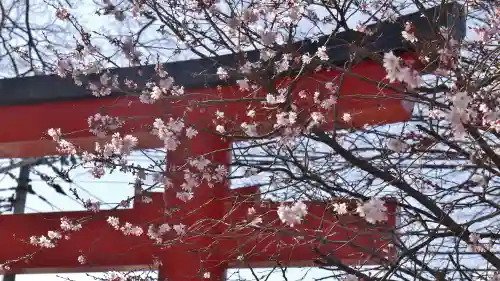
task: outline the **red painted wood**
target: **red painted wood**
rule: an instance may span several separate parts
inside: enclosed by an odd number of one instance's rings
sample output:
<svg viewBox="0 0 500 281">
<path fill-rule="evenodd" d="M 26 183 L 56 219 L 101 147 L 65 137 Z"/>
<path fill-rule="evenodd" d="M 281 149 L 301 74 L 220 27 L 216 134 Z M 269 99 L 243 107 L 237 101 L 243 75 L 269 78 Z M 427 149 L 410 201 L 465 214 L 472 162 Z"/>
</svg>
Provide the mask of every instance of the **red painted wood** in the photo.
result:
<svg viewBox="0 0 500 281">
<path fill-rule="evenodd" d="M 187 220 L 200 223 L 201 219 L 210 217 L 224 221 L 234 227 L 218 227 L 207 233 L 197 236 L 190 232 L 182 242 L 176 241 L 171 247 L 166 249 L 158 246 L 144 234 L 139 237 L 126 236 L 114 229 L 106 223 L 107 216 L 119 216 L 121 223 L 128 222 L 141 225 L 146 230 L 149 222 L 160 223 L 164 221 L 171 223 L 173 218 L 162 218 L 161 211 L 163 207 L 162 193 L 152 193 L 153 202 L 149 204 L 140 203 L 130 210 L 102 211 L 98 213 L 82 212 L 46 213 L 0 216 L 0 227 L 9 231 L 0 231 L 0 264 L 32 254 L 31 258 L 10 265 L 13 273 L 50 273 L 118 270 L 151 265 L 155 256 L 161 258 L 164 266 L 159 269 L 173 280 L 189 280 L 186 275 L 199 275 L 200 255 L 210 262 L 202 264 L 216 281 L 217 274 L 230 267 L 257 267 L 274 266 L 276 259 L 285 265 L 294 266 L 312 265 L 313 260 L 319 256 L 312 250 L 316 245 L 322 253 L 333 254 L 339 259 L 348 264 L 382 264 L 380 259 L 369 254 L 372 250 L 388 260 L 396 258 L 394 248 L 387 247 L 392 241 L 391 233 L 396 222 L 396 203 L 388 200 L 388 222 L 373 226 L 364 222 L 362 218 L 351 216 L 334 217 L 330 208 L 321 203 L 307 202 L 309 213 L 305 221 L 294 229 L 287 227 L 279 221 L 276 211 L 278 203 L 262 206 L 253 202 L 246 196 L 241 196 L 239 201 L 235 201 L 235 193 L 223 200 L 215 200 L 210 213 L 194 212 L 192 216 L 183 222 L 188 225 Z M 46 235 L 48 230 L 60 230 L 60 217 L 67 217 L 73 219 L 86 218 L 93 217 L 83 224 L 82 230 L 70 234 L 70 240 L 61 240 L 55 248 L 43 249 L 24 243 L 32 236 Z M 255 206 L 258 214 L 263 214 L 263 225 L 271 230 L 252 229 L 238 230 L 237 225 L 243 226 L 249 206 Z M 212 220 L 196 227 L 197 231 L 206 230 L 215 224 Z M 87 257 L 88 264 L 81 264 L 76 260 L 81 253 Z M 322 245 L 312 235 L 324 236 L 328 241 Z M 200 250 L 201 246 L 209 251 L 205 254 L 191 252 L 185 250 Z M 297 234 L 291 235 L 295 232 L 300 232 L 304 239 L 296 240 Z M 255 188 L 240 190 L 244 193 L 255 192 Z M 221 215 L 231 213 L 228 217 L 221 219 Z M 237 258 L 243 253 L 245 258 L 241 260 Z M 364 251 L 353 246 L 365 247 Z"/>
<path fill-rule="evenodd" d="M 231 265 L 239 267 L 245 267 L 247 263 L 255 267 L 268 266 L 274 266 L 273 258 L 289 266 L 314 266 L 313 261 L 319 257 L 319 253 L 329 255 L 333 255 L 338 259 L 347 264 L 382 264 L 393 260 L 396 255 L 395 248 L 389 245 L 393 243 L 394 237 L 392 233 L 396 222 L 396 203 L 390 200 L 386 204 L 388 211 L 388 222 L 375 225 L 370 225 L 361 218 L 353 215 L 335 216 L 332 209 L 323 203 L 315 202 L 307 202 L 309 215 L 306 220 L 292 229 L 281 222 L 278 217 L 276 211 L 280 204 L 278 203 L 259 205 L 256 209 L 258 214 L 262 214 L 263 224 L 267 230 L 254 230 L 247 228 L 233 233 L 233 239 L 228 240 L 224 243 L 226 256 L 234 257 L 237 262 Z M 245 258 L 243 261 L 239 261 L 235 249 L 242 253 Z M 325 245 L 319 242 L 317 237 L 325 237 Z M 313 250 L 317 246 L 318 253 Z M 241 211 L 247 210 L 242 206 Z"/>
<path fill-rule="evenodd" d="M 204 134 L 190 141 L 182 140 L 180 148 L 167 156 L 168 176 L 173 185 L 162 193 L 152 193 L 153 204 L 137 203 L 132 210 L 101 211 L 97 213 L 81 212 L 44 213 L 0 216 L 0 250 L 0 264 L 32 254 L 29 260 L 10 264 L 13 273 L 48 272 L 71 272 L 97 270 L 125 269 L 137 266 L 152 264 L 154 256 L 163 262 L 159 269 L 162 276 L 174 281 L 187 280 L 202 276 L 204 272 L 210 272 L 211 280 L 221 280 L 227 268 L 242 266 L 273 266 L 277 260 L 288 265 L 311 265 L 318 254 L 312 251 L 317 246 L 321 252 L 332 254 L 344 262 L 351 263 L 381 264 L 383 258 L 394 259 L 396 253 L 387 246 L 393 241 L 391 232 L 396 222 L 396 203 L 388 202 L 388 223 L 372 226 L 355 216 L 336 217 L 329 206 L 323 203 L 309 202 L 309 213 L 305 222 L 294 229 L 287 227 L 279 221 L 277 213 L 278 203 L 260 203 L 257 186 L 229 191 L 228 182 L 218 183 L 211 187 L 204 183 L 196 187 L 194 198 L 185 204 L 175 197 L 184 182 L 185 163 L 190 157 L 203 155 L 216 165 L 230 165 L 230 143 L 210 134 Z M 184 224 L 189 227 L 188 234 L 180 238 L 171 232 L 164 240 L 172 242 L 170 247 L 160 247 L 143 235 L 139 237 L 128 237 L 106 224 L 107 216 L 119 217 L 121 223 L 129 222 L 147 229 L 150 223 Z M 67 217 L 75 220 L 90 216 L 95 217 L 83 224 L 82 230 L 71 234 L 71 240 L 61 240 L 55 248 L 41 249 L 24 243 L 32 236 L 46 235 L 48 230 L 58 230 L 61 217 Z M 244 227 L 252 219 L 247 216 L 249 207 L 254 207 L 263 220 L 263 229 Z M 86 256 L 89 264 L 81 265 L 76 259 L 81 253 Z M 318 235 L 326 237 L 327 243 L 321 243 L 315 239 Z M 299 231 L 304 238 L 297 240 L 297 235 L 286 235 Z M 373 251 L 380 254 L 382 258 L 372 255 Z M 238 257 L 244 252 L 244 260 Z M 359 249 L 352 245 L 363 247 Z"/>
<path fill-rule="evenodd" d="M 151 125 L 155 117 L 183 116 L 205 129 L 211 118 L 207 113 L 218 109 L 224 111 L 228 120 L 235 120 L 234 126 L 239 127 L 242 121 L 250 121 L 246 114 L 249 107 L 256 107 L 257 113 L 255 120 L 263 126 L 273 126 L 274 120 L 269 120 L 270 112 L 264 112 L 260 101 L 242 101 L 241 98 L 265 97 L 265 92 L 260 92 L 258 96 L 239 91 L 237 87 L 227 86 L 218 89 L 204 89 L 190 90 L 182 100 L 167 100 L 151 105 L 141 104 L 136 97 L 104 98 L 43 104 L 5 107 L 0 110 L 0 119 L 11 121 L 4 124 L 0 138 L 0 157 L 26 157 L 56 154 L 55 147 L 46 134 L 48 127 L 61 128 L 64 133 L 71 133 L 67 136 L 78 144 L 91 149 L 95 139 L 88 131 L 87 118 L 103 109 L 105 114 L 130 119 L 122 131 L 133 132 L 140 137 L 140 148 L 154 148 L 162 146 L 161 142 L 151 135 L 145 125 Z M 343 127 L 359 127 L 365 125 L 385 124 L 409 120 L 410 114 L 401 103 L 402 95 L 382 88 L 377 83 L 384 80 L 385 74 L 383 67 L 374 62 L 367 61 L 353 66 L 352 72 L 358 76 L 345 75 L 340 86 L 340 94 L 336 108 L 328 113 L 329 118 L 327 129 Z M 336 71 L 320 71 L 312 75 L 304 75 L 297 79 L 294 88 L 294 102 L 300 110 L 305 110 L 306 117 L 311 112 L 318 110 L 318 106 L 312 104 L 313 93 L 319 89 L 324 92 L 324 83 L 336 79 L 340 81 L 340 73 Z M 345 113 L 353 114 L 352 124 L 333 124 Z M 308 92 L 306 99 L 299 98 L 299 93 L 302 89 Z M 285 79 L 277 82 L 285 87 L 289 82 Z M 373 82 L 364 81 L 358 77 L 370 78 Z M 186 110 L 189 106 L 193 110 Z M 199 106 L 195 107 L 196 102 Z"/>
<path fill-rule="evenodd" d="M 229 182 L 225 181 L 211 187 L 204 181 L 194 189 L 195 196 L 189 201 L 185 203 L 176 197 L 176 192 L 182 190 L 181 186 L 185 181 L 183 172 L 186 168 L 185 162 L 188 158 L 209 154 L 205 157 L 213 163 L 220 164 L 229 167 L 231 160 L 230 148 L 231 143 L 211 134 L 204 134 L 191 140 L 182 140 L 180 146 L 174 151 L 167 153 L 167 176 L 172 183 L 172 188 L 167 188 L 164 193 L 165 205 L 167 209 L 173 206 L 179 208 L 170 219 L 170 223 L 175 224 L 181 223 L 191 227 L 190 233 L 182 243 L 166 249 L 162 256 L 163 263 L 159 270 L 160 280 L 164 278 L 168 280 L 189 280 L 193 278 L 201 279 L 205 271 L 210 272 L 212 280 L 222 280 L 227 266 L 226 262 L 227 258 L 219 252 L 220 246 L 214 246 L 217 241 L 213 239 L 220 233 L 224 216 L 232 214 L 226 211 L 224 201 L 232 199 L 228 195 L 229 187 Z M 192 173 L 197 171 L 191 168 Z"/>
<path fill-rule="evenodd" d="M 3 239 L 0 243 L 0 265 L 9 260 L 22 258 L 27 255 L 34 254 L 29 261 L 21 261 L 11 265 L 13 273 L 35 273 L 42 272 L 47 273 L 89 271 L 104 269 L 111 269 L 115 267 L 125 267 L 151 264 L 153 256 L 158 247 L 154 247 L 151 240 L 144 235 L 140 237 L 127 237 L 107 224 L 106 220 L 109 215 L 119 217 L 121 222 L 129 222 L 133 224 L 141 224 L 161 218 L 163 206 L 161 194 L 155 193 L 151 204 L 136 204 L 133 209 L 94 212 L 68 212 L 4 215 L 0 216 L 0 235 Z M 60 230 L 61 217 L 65 217 L 75 220 L 90 217 L 87 223 L 82 223 L 82 230 L 70 233 L 70 240 L 61 240 L 55 248 L 45 249 L 28 244 L 31 236 L 47 235 L 47 231 Z M 86 265 L 78 264 L 77 259 L 80 254 L 87 256 L 90 263 Z"/>
<path fill-rule="evenodd" d="M 170 176 L 174 186 L 162 194 L 153 194 L 153 203 L 149 205 L 138 203 L 133 210 L 105 211 L 94 214 L 87 212 L 72 212 L 0 216 L 0 264 L 33 253 L 29 260 L 12 264 L 12 273 L 45 272 L 70 272 L 127 268 L 153 263 L 153 255 L 161 260 L 160 275 L 176 281 L 186 280 L 203 275 L 203 271 L 210 272 L 212 281 L 222 279 L 226 268 L 244 266 L 273 266 L 276 259 L 287 265 L 308 265 L 319 255 L 311 250 L 317 246 L 320 251 L 333 254 L 345 263 L 384 263 L 370 253 L 375 249 L 380 253 L 387 251 L 388 260 L 395 258 L 395 249 L 386 249 L 392 238 L 392 231 L 396 222 L 396 203 L 387 202 L 389 222 L 373 227 L 356 216 L 335 217 L 327 205 L 313 202 L 309 203 L 310 214 L 305 222 L 294 230 L 287 228 L 278 220 L 276 203 L 264 206 L 257 202 L 249 202 L 247 196 L 239 196 L 239 201 L 229 194 L 226 182 L 210 187 L 204 184 L 197 187 L 195 198 L 187 204 L 179 203 L 175 196 L 182 183 L 182 173 L 174 172 L 173 166 L 182 165 L 188 156 L 194 156 L 228 148 L 230 144 L 212 135 L 205 134 L 181 143 L 182 147 L 168 157 Z M 132 131 L 140 137 L 140 148 L 161 147 L 161 142 L 151 135 L 144 125 L 150 124 L 155 117 L 185 116 L 186 122 L 206 129 L 213 126 L 209 117 L 216 110 L 224 110 L 227 120 L 234 120 L 237 127 L 243 121 L 249 121 L 245 114 L 250 106 L 256 106 L 257 121 L 272 127 L 274 120 L 268 120 L 269 113 L 263 112 L 259 101 L 240 101 L 249 97 L 234 87 L 223 87 L 219 89 L 201 89 L 188 93 L 185 98 L 177 101 L 166 100 L 153 105 L 140 104 L 135 98 L 109 98 L 38 105 L 5 107 L 0 112 L 0 118 L 14 122 L 7 122 L 0 137 L 0 155 L 6 157 L 25 157 L 56 153 L 53 142 L 42 139 L 48 127 L 62 128 L 63 132 L 76 132 L 68 137 L 82 146 L 90 146 L 95 139 L 87 130 L 87 118 L 97 112 L 97 108 L 106 108 L 106 114 L 127 118 L 134 117 L 124 128 L 124 132 Z M 401 103 L 401 96 L 388 90 L 380 89 L 377 83 L 363 81 L 356 77 L 345 76 L 343 80 L 334 116 L 331 111 L 325 128 L 355 127 L 404 121 L 410 117 L 410 113 Z M 144 235 L 140 237 L 126 237 L 105 223 L 108 215 L 119 217 L 122 223 L 126 221 L 144 226 L 150 221 L 171 223 L 181 222 L 193 228 L 187 237 L 167 248 L 158 247 Z M 61 216 L 77 219 L 91 215 L 98 215 L 77 232 L 72 234 L 70 240 L 60 242 L 56 249 L 39 249 L 23 242 L 33 235 L 45 235 L 48 230 L 58 230 Z M 294 101 L 298 108 L 306 110 L 306 115 L 321 109 L 312 103 L 312 94 L 325 83 L 337 77 L 339 73 L 332 71 L 322 71 L 313 75 L 301 76 L 294 88 Z M 381 82 L 385 75 L 384 69 L 374 62 L 364 62 L 352 67 L 355 74 Z M 240 227 L 250 206 L 255 206 L 271 232 Z M 220 151 L 210 156 L 214 162 L 227 165 L 229 160 L 228 151 Z M 274 233 L 277 229 L 303 232 L 304 239 L 298 239 L 279 233 Z M 352 113 L 354 122 L 348 124 L 334 124 L 343 113 Z M 163 217 L 165 207 L 181 207 L 169 217 Z M 312 238 L 318 233 L 327 237 L 327 243 L 320 243 Z M 77 257 L 81 254 L 85 255 L 89 263 L 84 265 L 78 264 Z M 256 193 L 256 188 L 238 190 L 246 195 Z M 307 91 L 306 99 L 298 97 L 301 90 Z M 353 243 L 369 249 L 353 248 Z M 242 261 L 238 252 L 245 253 Z M 261 91 L 257 97 L 265 97 Z M 351 243 L 339 243 L 348 239 Z M 231 124 L 227 124 L 226 129 L 231 129 Z"/>
</svg>

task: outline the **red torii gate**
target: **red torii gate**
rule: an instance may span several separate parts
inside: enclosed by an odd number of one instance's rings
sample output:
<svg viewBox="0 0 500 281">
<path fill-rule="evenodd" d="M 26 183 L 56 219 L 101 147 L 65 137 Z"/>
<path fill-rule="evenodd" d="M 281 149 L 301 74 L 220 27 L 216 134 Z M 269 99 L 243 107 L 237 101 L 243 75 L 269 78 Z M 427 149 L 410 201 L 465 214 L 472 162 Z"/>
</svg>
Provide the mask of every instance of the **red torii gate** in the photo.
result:
<svg viewBox="0 0 500 281">
<path fill-rule="evenodd" d="M 30 255 L 29 259 L 9 264 L 11 273 L 92 271 L 118 268 L 122 269 L 152 264 L 155 256 L 161 261 L 160 276 L 175 280 L 188 280 L 202 277 L 204 272 L 210 272 L 210 279 L 219 280 L 223 278 L 225 269 L 232 266 L 269 266 L 279 262 L 286 265 L 309 265 L 318 255 L 315 249 L 349 264 L 360 263 L 390 263 L 396 256 L 396 250 L 390 247 L 396 219 L 396 203 L 387 201 L 388 219 L 384 224 L 370 225 L 354 215 L 336 217 L 326 204 L 308 202 L 309 214 L 305 223 L 275 234 L 238 225 L 247 218 L 248 207 L 255 207 L 263 219 L 263 224 L 275 229 L 283 229 L 284 225 L 279 221 L 276 213 L 277 203 L 260 206 L 257 187 L 230 191 L 227 182 L 211 188 L 204 184 L 198 187 L 194 199 L 186 203 L 180 203 L 174 194 L 183 181 L 181 173 L 173 172 L 169 175 L 175 186 L 162 194 L 152 193 L 153 202 L 149 204 L 136 201 L 132 210 L 101 211 L 96 214 L 88 212 L 72 212 L 0 216 L 0 264 Z M 0 112 L 4 120 L 16 120 L 6 124 L 0 137 L 0 153 L 5 157 L 28 157 L 55 153 L 54 144 L 48 140 L 41 139 L 41 133 L 50 127 L 61 127 L 64 133 L 81 130 L 68 138 L 84 147 L 96 139 L 86 131 L 86 119 L 101 107 L 106 108 L 108 114 L 115 116 L 165 116 L 166 108 L 169 116 L 184 116 L 186 123 L 195 124 L 218 109 L 226 113 L 227 118 L 239 121 L 250 103 L 206 104 L 186 113 L 186 108 L 192 100 L 182 100 L 174 104 L 161 102 L 151 105 L 142 104 L 134 97 L 114 96 L 106 98 L 90 99 L 84 90 L 54 76 L 2 80 L 0 85 L 9 95 L 0 97 L 0 104 L 5 106 Z M 336 113 L 355 113 L 353 123 L 343 125 L 357 127 L 367 124 L 384 124 L 408 120 L 412 111 L 402 102 L 404 97 L 388 90 L 382 89 L 375 83 L 361 81 L 357 78 L 346 76 L 342 85 Z M 137 237 L 127 237 L 105 224 L 108 216 L 119 217 L 120 221 L 140 225 L 150 221 L 173 223 L 177 220 L 188 226 L 197 225 L 181 242 L 166 248 L 155 244 L 144 235 Z M 210 153 L 212 162 L 229 165 L 230 142 L 208 133 L 182 143 L 182 148 L 168 155 L 169 170 L 183 164 L 186 158 Z M 22 241 L 33 235 L 45 235 L 49 230 L 58 230 L 61 217 L 80 219 L 88 216 L 96 217 L 86 223 L 84 229 L 71 234 L 71 240 L 60 240 L 55 249 L 39 249 Z M 235 86 L 213 87 L 221 81 L 189 77 L 180 72 L 175 79 L 178 84 L 185 85 L 187 93 L 198 93 L 197 102 L 206 102 L 209 97 L 241 99 Z M 403 56 L 413 57 L 399 38 L 401 26 L 397 24 L 387 24 L 373 37 L 378 39 L 366 46 L 369 51 L 394 50 Z M 456 27 L 456 37 L 463 38 L 465 23 L 457 5 L 449 4 L 425 11 L 430 18 L 440 17 L 439 24 Z M 340 73 L 330 70 L 301 76 L 294 90 L 315 91 L 324 82 L 331 81 Z M 344 42 L 357 41 L 363 34 L 347 32 L 339 35 L 336 41 L 328 44 L 333 61 L 338 63 L 346 60 L 350 52 Z M 163 146 L 144 126 L 151 118 L 127 122 L 126 130 L 133 130 L 140 138 L 142 148 Z M 364 61 L 352 67 L 355 74 L 377 81 L 384 81 L 385 71 L 378 63 Z M 166 68 L 192 73 L 203 70 L 215 74 L 214 66 L 206 60 L 192 61 L 168 64 Z M 121 77 L 134 78 L 140 82 L 152 75 L 152 67 L 115 70 Z M 402 22 L 410 21 L 419 26 L 423 36 L 430 34 L 426 20 L 418 13 L 401 18 Z M 169 217 L 164 214 L 164 206 L 179 206 L 180 210 Z M 224 56 L 219 60 L 223 66 L 236 62 L 235 57 Z M 301 49 L 316 51 L 318 44 L 301 45 Z M 82 253 L 89 261 L 82 265 L 76 259 Z M 327 125 L 331 127 L 338 115 L 328 120 Z M 310 106 L 306 101 L 297 101 L 300 106 Z M 266 115 L 258 115 L 257 120 L 265 121 Z M 62 95 L 69 95 L 73 100 L 65 100 Z M 296 230 L 304 238 L 298 240 Z M 358 96 L 373 96 L 369 100 Z M 139 69 L 144 76 L 136 76 Z M 450 25 L 450 14 L 455 18 Z M 378 33 L 385 35 L 380 39 Z"/>
</svg>

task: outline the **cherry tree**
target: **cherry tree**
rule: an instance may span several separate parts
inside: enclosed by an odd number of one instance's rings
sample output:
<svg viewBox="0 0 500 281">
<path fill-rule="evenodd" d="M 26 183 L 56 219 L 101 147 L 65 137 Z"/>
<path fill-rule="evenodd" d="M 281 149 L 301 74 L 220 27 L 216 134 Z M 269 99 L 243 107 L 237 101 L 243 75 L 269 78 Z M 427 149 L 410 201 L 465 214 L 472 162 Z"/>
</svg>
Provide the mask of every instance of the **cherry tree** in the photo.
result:
<svg viewBox="0 0 500 281">
<path fill-rule="evenodd" d="M 80 165 L 98 178 L 116 169 L 136 175 L 136 188 L 146 190 L 161 186 L 174 191 L 179 199 L 187 203 L 197 197 L 196 187 L 202 182 L 217 183 L 230 178 L 234 184 L 257 183 L 265 200 L 291 201 L 276 209 L 282 224 L 292 228 L 308 221 L 308 210 L 303 201 L 314 199 L 330 203 L 336 216 L 353 214 L 373 223 L 386 220 L 383 196 L 395 197 L 399 204 L 398 238 L 392 246 L 398 250 L 398 259 L 373 266 L 344 264 L 329 253 L 319 253 L 314 265 L 329 270 L 332 276 L 349 280 L 404 280 L 497 279 L 500 268 L 497 187 L 500 159 L 498 149 L 500 100 L 495 95 L 499 78 L 497 48 L 499 32 L 500 4 L 495 1 L 458 1 L 460 13 L 466 18 L 468 35 L 462 41 L 452 35 L 453 24 L 445 29 L 429 17 L 426 27 L 409 22 L 395 22 L 402 27 L 397 40 L 404 40 L 417 54 L 410 60 L 393 51 L 370 52 L 362 38 L 373 36 L 384 23 L 394 23 L 398 16 L 427 9 L 448 2 L 410 0 L 388 1 L 251 1 L 189 1 L 105 1 L 96 4 L 94 16 L 104 25 L 116 24 L 130 27 L 127 31 L 103 33 L 88 26 L 88 20 L 66 3 L 47 3 L 55 21 L 65 24 L 73 35 L 75 49 L 52 47 L 54 61 L 50 63 L 53 72 L 87 89 L 96 97 L 105 97 L 118 92 L 123 95 L 137 96 L 145 104 L 162 103 L 167 108 L 185 107 L 186 114 L 200 107 L 208 108 L 198 121 L 167 114 L 154 116 L 150 131 L 165 145 L 161 148 L 167 153 L 183 149 L 188 142 L 207 132 L 220 138 L 239 142 L 233 146 L 232 168 L 228 170 L 199 155 L 188 155 L 183 166 L 184 176 L 182 180 L 169 178 L 164 168 L 168 161 L 155 161 L 150 167 L 141 167 L 126 160 L 141 140 L 133 133 L 120 133 L 120 128 L 138 116 L 125 120 L 101 112 L 89 117 L 89 131 L 103 139 L 90 149 L 71 142 L 70 133 L 49 127 L 47 132 L 61 153 L 81 156 Z M 366 124 L 350 126 L 357 122 L 355 114 L 334 115 L 344 77 L 354 74 L 352 66 L 368 57 L 385 68 L 385 81 L 370 81 L 400 94 L 413 108 L 412 118 L 407 122 L 388 125 Z M 235 101 L 226 96 L 217 98 L 185 93 L 184 86 L 171 75 L 181 69 L 164 69 L 164 63 L 172 59 L 201 58 L 213 60 L 215 66 L 222 55 L 257 50 L 255 57 L 242 57 L 235 67 L 219 64 L 216 73 L 220 88 L 233 78 L 240 92 L 246 93 L 244 112 L 237 118 L 227 118 L 224 106 Z M 126 235 L 146 235 L 163 243 L 163 234 L 189 235 L 192 226 L 179 223 L 165 224 L 149 230 L 108 217 L 109 226 Z M 284 85 L 277 83 L 284 76 L 295 77 L 329 67 L 341 73 L 335 80 L 324 84 L 325 91 L 296 93 L 293 79 Z M 341 67 L 331 62 L 327 41 L 346 30 L 364 35 L 351 46 L 348 59 Z M 155 63 L 155 73 L 142 82 L 111 75 L 107 68 L 119 66 L 137 66 Z M 59 231 L 33 238 L 31 242 L 45 248 L 55 247 L 54 240 L 61 239 Z M 296 42 L 306 39 L 325 43 L 306 53 L 296 48 Z M 78 231 L 84 223 L 64 221 L 62 231 Z M 421 36 L 420 30 L 430 26 L 434 36 Z M 260 227 L 262 223 L 257 216 L 249 223 L 250 227 Z M 294 103 L 294 94 L 308 101 L 307 105 Z M 99 210 L 99 202 L 89 202 L 88 209 Z M 323 126 L 330 120 L 332 115 L 336 126 Z M 205 75 L 201 72 L 191 74 L 197 77 Z M 28 58 L 36 63 L 36 55 Z"/>
</svg>

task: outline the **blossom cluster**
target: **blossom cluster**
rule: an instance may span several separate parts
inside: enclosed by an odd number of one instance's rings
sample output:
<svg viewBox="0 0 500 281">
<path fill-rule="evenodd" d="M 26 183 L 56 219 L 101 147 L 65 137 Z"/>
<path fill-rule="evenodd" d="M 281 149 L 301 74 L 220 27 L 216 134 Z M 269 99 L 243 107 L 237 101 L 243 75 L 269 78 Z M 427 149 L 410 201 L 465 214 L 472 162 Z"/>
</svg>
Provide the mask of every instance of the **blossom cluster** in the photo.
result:
<svg viewBox="0 0 500 281">
<path fill-rule="evenodd" d="M 47 231 L 47 235 L 35 236 L 30 236 L 30 244 L 38 246 L 42 248 L 55 248 L 57 241 L 63 238 L 63 234 L 65 233 L 64 237 L 67 241 L 71 237 L 66 233 L 73 232 L 78 231 L 82 229 L 82 225 L 80 223 L 76 223 L 72 220 L 68 218 L 65 217 L 61 218 L 60 230 Z"/>
<path fill-rule="evenodd" d="M 172 230 L 179 236 L 184 235 L 186 231 L 186 226 L 182 223 L 171 226 L 167 223 L 160 224 L 162 225 L 156 226 L 151 224 L 148 228 L 147 235 L 150 239 L 155 241 L 158 243 L 162 243 L 163 239 L 162 236 L 168 232 Z M 143 228 L 137 225 L 134 225 L 126 221 L 122 226 L 118 217 L 109 216 L 107 219 L 107 223 L 113 228 L 120 231 L 127 236 L 143 236 L 144 232 Z"/>
<path fill-rule="evenodd" d="M 383 200 L 374 197 L 366 201 L 357 203 L 357 206 L 354 212 L 358 215 L 363 218 L 369 223 L 376 224 L 374 223 L 387 221 L 388 218 L 387 213 L 388 210 Z M 352 212 L 349 208 L 350 208 L 347 203 L 343 202 L 339 202 L 337 203 L 333 203 L 332 205 L 334 213 L 341 215 L 346 215 Z"/>
<path fill-rule="evenodd" d="M 420 79 L 420 72 L 404 64 L 402 59 L 394 55 L 392 51 L 384 54 L 383 65 L 387 72 L 387 77 L 391 83 L 394 82 L 401 82 L 406 84 L 409 89 L 417 88 L 421 83 Z"/>
<path fill-rule="evenodd" d="M 83 151 L 82 158 L 85 163 L 91 163 L 93 164 L 90 170 L 93 176 L 100 179 L 105 173 L 105 163 L 97 161 L 98 159 L 109 160 L 114 156 L 117 156 L 122 163 L 125 161 L 124 157 L 128 156 L 136 147 L 138 143 L 138 139 L 131 135 L 122 136 L 117 132 L 111 136 L 111 140 L 103 144 L 96 142 L 94 152 Z M 58 152 L 65 154 L 75 155 L 80 152 L 77 146 L 63 138 L 60 129 L 52 128 L 48 130 L 48 135 L 52 137 L 53 141 L 56 142 Z"/>
<path fill-rule="evenodd" d="M 167 151 L 175 151 L 180 144 L 180 134 L 183 130 L 185 126 L 183 120 L 179 118 L 177 119 L 170 118 L 166 124 L 161 118 L 156 118 L 153 124 L 153 128 L 152 133 L 157 136 L 160 140 L 164 141 L 164 146 Z M 192 134 L 197 135 L 193 131 L 188 134 Z M 186 130 L 186 136 L 188 133 Z"/>
<path fill-rule="evenodd" d="M 300 224 L 304 218 L 307 214 L 307 205 L 302 202 L 303 201 L 299 201 L 290 206 L 284 205 L 284 204 L 278 207 L 277 212 L 279 217 L 282 222 L 292 227 L 295 225 Z"/>
<path fill-rule="evenodd" d="M 365 202 L 358 205 L 357 212 L 361 217 L 364 217 L 367 222 L 372 223 L 387 221 L 387 208 L 384 201 L 377 198 L 373 198 Z"/>
<path fill-rule="evenodd" d="M 100 113 L 96 113 L 96 114 L 88 118 L 88 123 L 90 132 L 99 137 L 106 137 L 107 132 L 116 130 L 124 125 L 124 122 L 117 117 L 113 117 L 108 115 L 101 115 Z"/>
</svg>

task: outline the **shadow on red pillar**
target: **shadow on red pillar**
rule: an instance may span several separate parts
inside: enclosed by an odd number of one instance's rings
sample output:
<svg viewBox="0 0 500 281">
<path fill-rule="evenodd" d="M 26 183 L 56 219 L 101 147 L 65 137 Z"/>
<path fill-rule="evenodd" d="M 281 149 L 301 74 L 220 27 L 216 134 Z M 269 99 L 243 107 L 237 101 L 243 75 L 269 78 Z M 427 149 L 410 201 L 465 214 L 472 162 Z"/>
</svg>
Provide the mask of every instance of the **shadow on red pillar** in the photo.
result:
<svg viewBox="0 0 500 281">
<path fill-rule="evenodd" d="M 167 177 L 172 183 L 172 187 L 166 189 L 164 195 L 166 209 L 171 212 L 170 221 L 172 225 L 183 223 L 187 232 L 185 236 L 175 237 L 180 241 L 175 241 L 171 247 L 162 252 L 162 264 L 159 270 L 159 280 L 179 281 L 188 280 L 214 280 L 221 281 L 225 279 L 225 271 L 227 267 L 227 262 L 225 258 L 220 256 L 215 246 L 213 237 L 217 235 L 225 210 L 223 201 L 229 194 L 229 184 L 225 182 L 217 183 L 210 187 L 205 180 L 199 185 L 193 188 L 194 196 L 191 200 L 184 202 L 177 198 L 177 192 L 182 192 L 182 186 L 186 182 L 184 178 L 185 171 L 188 167 L 194 173 L 188 173 L 196 176 L 196 168 L 189 166 L 188 159 L 203 156 L 214 164 L 208 169 L 213 169 L 222 163 L 227 169 L 231 159 L 230 151 L 231 143 L 218 136 L 210 134 L 202 134 L 191 140 L 181 141 L 181 145 L 173 152 L 167 153 L 167 162 L 168 168 Z"/>
</svg>

